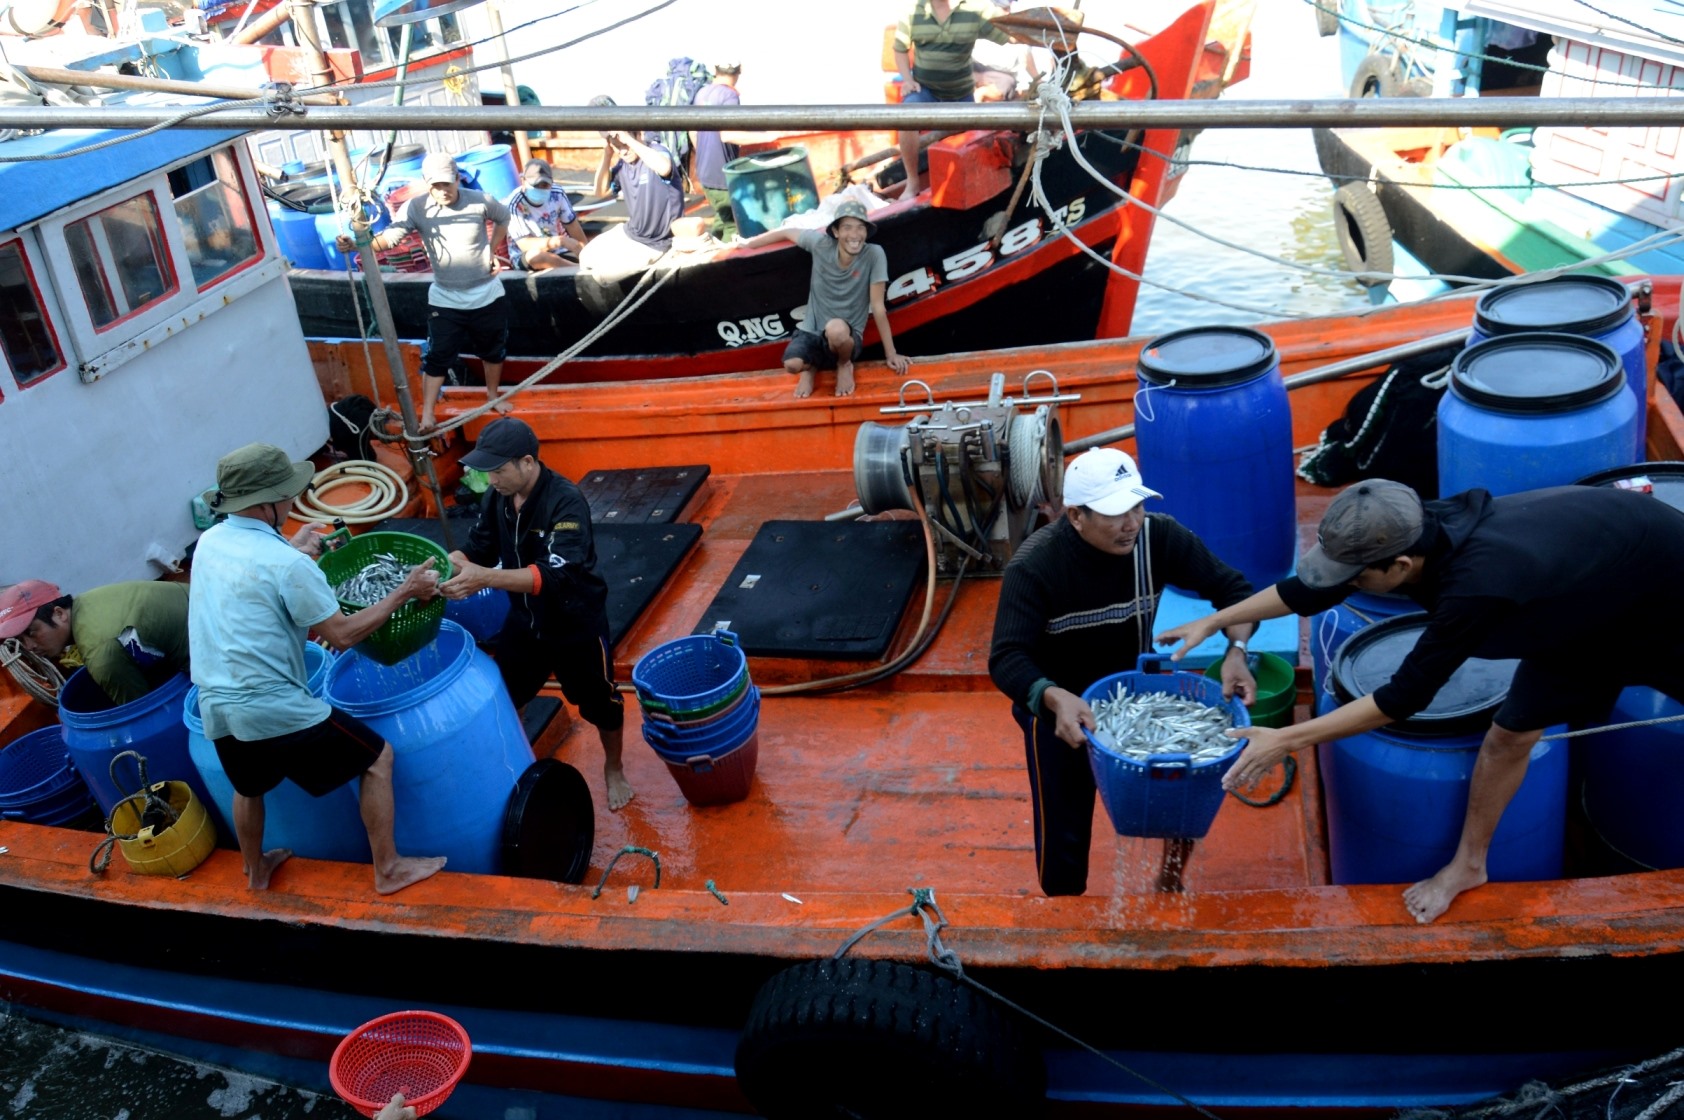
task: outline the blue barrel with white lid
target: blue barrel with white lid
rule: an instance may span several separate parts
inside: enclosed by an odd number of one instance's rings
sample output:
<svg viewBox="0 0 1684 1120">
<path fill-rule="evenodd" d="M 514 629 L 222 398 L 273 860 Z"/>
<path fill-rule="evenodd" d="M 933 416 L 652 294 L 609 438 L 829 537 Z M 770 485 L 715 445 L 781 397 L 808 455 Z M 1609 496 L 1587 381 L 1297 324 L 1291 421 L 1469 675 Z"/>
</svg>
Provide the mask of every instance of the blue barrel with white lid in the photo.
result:
<svg viewBox="0 0 1684 1120">
<path fill-rule="evenodd" d="M 1475 659 L 1466 660 L 1424 710 L 1407 719 L 1317 747 L 1325 794 L 1331 873 L 1334 884 L 1408 883 L 1427 878 L 1449 862 L 1456 850 L 1466 811 L 1470 782 L 1479 748 L 1493 716 L 1506 698 L 1518 661 Z M 1563 866 L 1568 754 L 1564 740 L 1540 740 L 1531 752 L 1527 774 L 1496 829 L 1486 863 L 1490 879 L 1500 881 L 1527 881 L 1559 878 Z M 1317 715 L 1372 693 L 1390 680 L 1427 627 L 1427 615 L 1416 612 L 1375 623 L 1348 640 L 1333 661 L 1334 694 L 1318 696 Z"/>
<path fill-rule="evenodd" d="M 1504 286 L 1487 291 L 1477 301 L 1470 345 L 1496 337 L 1525 332 L 1556 332 L 1583 336 L 1605 343 L 1619 355 L 1626 380 L 1638 406 L 1638 420 L 1630 462 L 1644 458 L 1646 426 L 1648 363 L 1642 323 L 1638 320 L 1629 291 L 1621 281 L 1606 276 L 1566 275 L 1530 283 Z"/>
<path fill-rule="evenodd" d="M 1139 388 L 1134 399 L 1136 441 L 1145 484 L 1164 496 L 1158 508 L 1185 524 L 1223 561 L 1242 572 L 1259 589 L 1289 575 L 1294 565 L 1297 536 L 1291 416 L 1276 349 L 1268 335 L 1245 327 L 1200 326 L 1161 335 L 1143 346 L 1138 361 Z"/>
<path fill-rule="evenodd" d="M 372 859 L 366 829 L 361 820 L 359 783 L 349 782 L 317 798 L 290 781 L 284 781 L 264 795 L 265 823 L 264 848 L 286 848 L 305 858 L 368 863 Z M 199 691 L 195 686 L 187 695 L 181 719 L 187 730 L 190 755 L 216 809 L 228 820 L 233 820 L 234 790 L 213 744 L 205 735 L 199 704 Z M 313 696 L 322 697 L 335 656 L 321 645 L 306 643 L 304 647 L 308 689 Z"/>
<path fill-rule="evenodd" d="M 1590 473 L 1631 464 L 1638 413 L 1636 399 L 1628 390 L 1619 357 L 1607 344 L 1578 336 L 1555 333 L 1525 333 L 1493 338 L 1463 350 L 1452 363 L 1449 387 L 1437 406 L 1439 491 L 1447 495 L 1478 487 L 1499 495 L 1571 483 Z"/>
<path fill-rule="evenodd" d="M 378 731 L 394 750 L 393 780 L 396 846 L 404 855 L 446 855 L 451 870 L 490 874 L 500 873 L 503 830 L 512 793 L 535 756 L 495 663 L 460 625 L 443 619 L 436 639 L 411 656 L 389 667 L 353 651 L 338 658 L 328 672 L 325 700 Z"/>
</svg>

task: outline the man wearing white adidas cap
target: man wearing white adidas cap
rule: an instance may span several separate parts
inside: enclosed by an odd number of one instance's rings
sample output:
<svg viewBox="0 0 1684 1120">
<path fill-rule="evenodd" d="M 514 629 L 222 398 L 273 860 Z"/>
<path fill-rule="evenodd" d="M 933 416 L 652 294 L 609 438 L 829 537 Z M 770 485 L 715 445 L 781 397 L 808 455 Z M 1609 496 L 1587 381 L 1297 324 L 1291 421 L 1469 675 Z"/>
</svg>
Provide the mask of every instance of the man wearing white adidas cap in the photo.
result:
<svg viewBox="0 0 1684 1120">
<path fill-rule="evenodd" d="M 1248 599 L 1252 590 L 1246 578 L 1214 555 L 1195 534 L 1167 515 L 1145 513 L 1144 501 L 1162 496 L 1146 486 L 1133 459 L 1118 449 L 1101 447 L 1074 458 L 1064 474 L 1064 514 L 1021 544 L 1004 572 L 989 663 L 992 680 L 1013 701 L 1013 715 L 1024 732 L 1033 811 L 1038 876 L 1046 895 L 1084 894 L 1096 789 L 1086 753 L 1084 730 L 1095 728 L 1093 713 L 1081 694 L 1100 677 L 1136 668 L 1138 655 L 1152 652 L 1153 619 L 1166 583 L 1206 598 L 1219 609 Z M 1256 627 L 1248 622 L 1230 627 L 1221 671 L 1224 695 L 1252 702 L 1256 686 L 1245 655 L 1245 641 Z M 1177 889 L 1191 841 L 1169 841 L 1159 889 Z"/>
</svg>

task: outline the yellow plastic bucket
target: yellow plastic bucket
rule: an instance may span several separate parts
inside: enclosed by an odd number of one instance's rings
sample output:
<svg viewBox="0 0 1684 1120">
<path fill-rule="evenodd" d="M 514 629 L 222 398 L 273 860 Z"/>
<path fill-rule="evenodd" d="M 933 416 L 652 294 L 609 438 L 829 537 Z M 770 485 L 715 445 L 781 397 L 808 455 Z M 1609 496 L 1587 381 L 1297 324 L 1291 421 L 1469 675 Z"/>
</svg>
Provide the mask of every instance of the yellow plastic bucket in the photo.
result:
<svg viewBox="0 0 1684 1120">
<path fill-rule="evenodd" d="M 185 782 L 167 781 L 153 784 L 148 792 L 167 802 L 177 816 L 177 821 L 159 830 L 142 824 L 142 815 L 147 799 L 147 793 L 136 793 L 114 806 L 108 824 L 108 830 L 133 871 L 143 874 L 182 876 L 191 871 L 206 859 L 216 844 L 216 831 L 205 808 Z"/>
</svg>

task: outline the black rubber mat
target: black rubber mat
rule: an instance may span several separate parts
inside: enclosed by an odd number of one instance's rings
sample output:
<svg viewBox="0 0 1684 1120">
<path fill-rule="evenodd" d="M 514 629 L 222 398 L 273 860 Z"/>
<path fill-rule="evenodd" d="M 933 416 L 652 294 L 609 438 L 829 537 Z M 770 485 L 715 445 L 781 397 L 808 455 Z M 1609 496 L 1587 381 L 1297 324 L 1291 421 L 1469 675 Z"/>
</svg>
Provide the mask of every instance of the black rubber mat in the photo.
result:
<svg viewBox="0 0 1684 1120">
<path fill-rule="evenodd" d="M 890 644 L 909 601 L 923 577 L 925 552 L 921 529 L 915 521 L 839 522 L 775 521 L 764 523 L 693 632 L 707 633 L 721 626 L 736 633 L 745 652 L 763 656 L 881 659 Z"/>
<path fill-rule="evenodd" d="M 528 743 L 536 744 L 544 732 L 561 710 L 561 701 L 551 696 L 540 694 L 526 704 L 519 714 Z"/>
<path fill-rule="evenodd" d="M 599 571 L 608 585 L 607 610 L 611 640 L 616 646 L 677 568 L 703 531 L 695 524 L 592 523 Z M 443 532 L 437 519 L 389 519 L 373 527 L 379 530 L 412 533 L 442 544 Z M 473 518 L 452 518 L 451 531 L 459 548 L 473 524 Z"/>
<path fill-rule="evenodd" d="M 675 521 L 709 476 L 711 467 L 704 465 L 615 469 L 586 472 L 578 484 L 591 506 L 593 522 L 615 524 L 667 524 Z"/>
<path fill-rule="evenodd" d="M 614 524 L 594 523 L 593 527 L 599 572 L 608 583 L 607 610 L 611 641 L 616 647 L 660 589 L 679 567 L 702 533 L 701 527 L 694 524 Z"/>
</svg>

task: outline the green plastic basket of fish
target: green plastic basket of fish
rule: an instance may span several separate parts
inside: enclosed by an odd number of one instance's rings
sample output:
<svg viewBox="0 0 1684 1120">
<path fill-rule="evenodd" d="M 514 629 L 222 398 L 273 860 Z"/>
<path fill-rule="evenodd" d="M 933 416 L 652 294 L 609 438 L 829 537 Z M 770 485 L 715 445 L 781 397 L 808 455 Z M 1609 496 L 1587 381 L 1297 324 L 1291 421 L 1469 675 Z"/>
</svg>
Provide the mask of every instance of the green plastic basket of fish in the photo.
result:
<svg viewBox="0 0 1684 1120">
<path fill-rule="evenodd" d="M 318 561 L 345 614 L 353 614 L 385 596 L 396 584 L 391 575 L 432 559 L 441 581 L 453 574 L 447 553 L 435 543 L 417 535 L 397 532 L 376 531 L 363 533 L 336 550 L 325 552 Z M 437 636 L 447 603 L 441 596 L 428 601 L 410 600 L 396 609 L 391 617 L 357 646 L 358 650 L 384 665 L 394 665 L 419 651 Z M 380 580 L 383 571 L 388 578 Z"/>
</svg>

